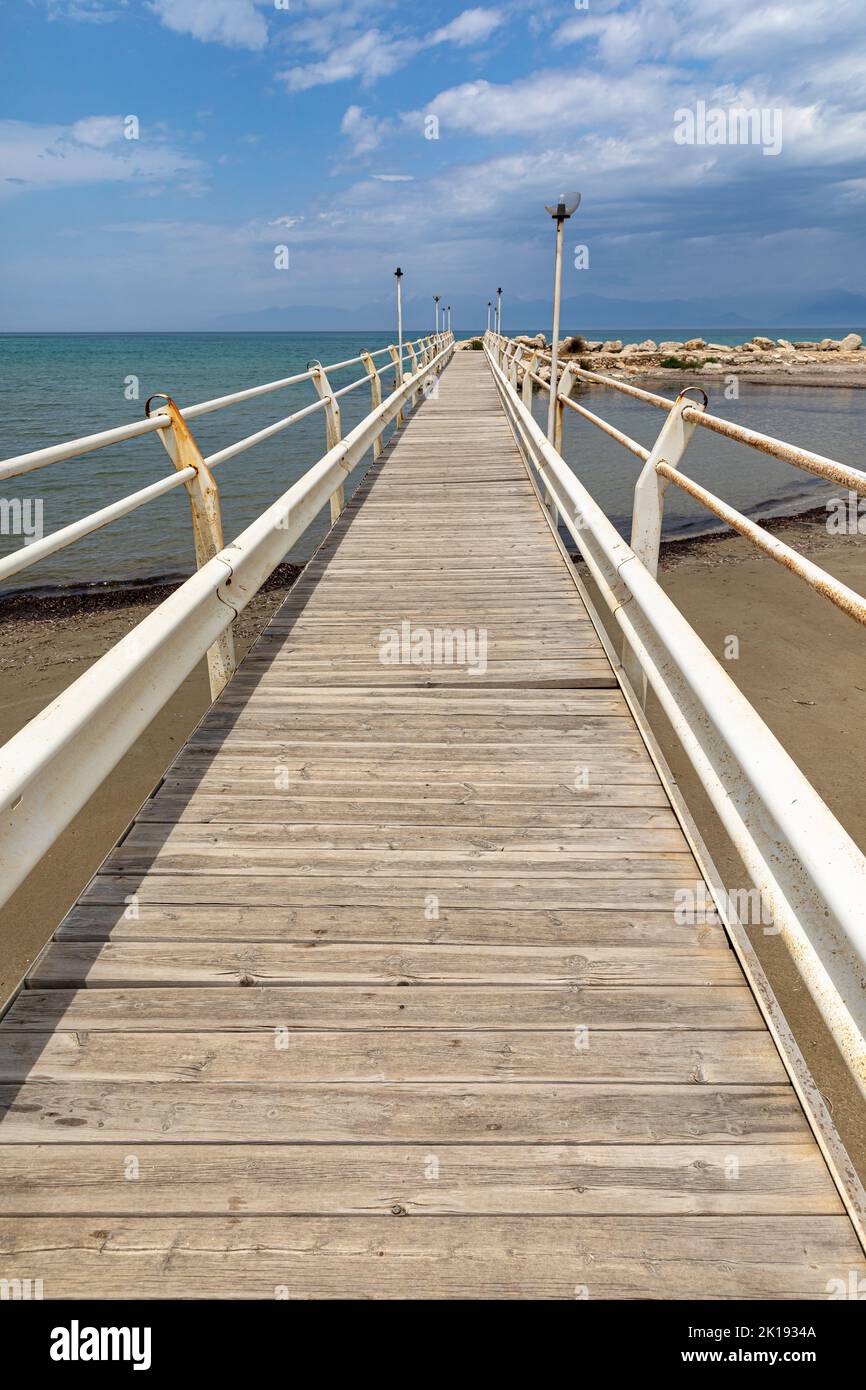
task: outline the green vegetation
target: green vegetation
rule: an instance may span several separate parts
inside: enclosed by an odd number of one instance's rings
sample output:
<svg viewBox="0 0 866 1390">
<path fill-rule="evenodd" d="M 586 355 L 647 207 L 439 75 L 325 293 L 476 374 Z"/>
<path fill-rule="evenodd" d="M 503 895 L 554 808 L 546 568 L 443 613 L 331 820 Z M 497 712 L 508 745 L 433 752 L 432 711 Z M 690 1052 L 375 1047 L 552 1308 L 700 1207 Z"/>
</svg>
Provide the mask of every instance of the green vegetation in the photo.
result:
<svg viewBox="0 0 866 1390">
<path fill-rule="evenodd" d="M 480 338 L 473 338 L 470 343 L 470 347 L 472 350 L 479 351 L 483 349 L 483 345 Z"/>
<path fill-rule="evenodd" d="M 699 361 L 695 360 L 684 360 L 675 356 L 671 356 L 661 360 L 660 365 L 663 368 L 678 370 L 697 370 L 707 363 L 716 363 L 720 360 L 716 357 L 709 357 Z"/>
</svg>

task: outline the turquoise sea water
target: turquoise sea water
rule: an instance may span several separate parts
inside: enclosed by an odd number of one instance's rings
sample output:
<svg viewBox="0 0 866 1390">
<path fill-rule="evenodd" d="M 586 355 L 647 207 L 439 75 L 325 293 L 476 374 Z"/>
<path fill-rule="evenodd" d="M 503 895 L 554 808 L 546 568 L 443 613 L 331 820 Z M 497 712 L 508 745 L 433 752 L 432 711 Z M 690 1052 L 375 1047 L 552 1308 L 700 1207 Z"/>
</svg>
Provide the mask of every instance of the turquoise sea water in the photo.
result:
<svg viewBox="0 0 866 1390">
<path fill-rule="evenodd" d="M 303 371 L 310 360 L 337 361 L 387 344 L 387 334 L 364 333 L 0 335 L 0 459 L 140 418 L 148 395 L 165 391 L 181 406 Z M 193 563 L 188 504 L 180 489 L 37 565 L 8 584 L 13 588 L 119 581 L 190 573 Z M 711 411 L 863 468 L 866 458 L 866 390 L 742 386 L 739 400 L 727 401 L 718 387 L 708 386 Z M 0 499 L 42 499 L 45 532 L 50 532 L 166 474 L 170 464 L 158 439 L 147 436 L 0 483 Z M 750 515 L 784 514 L 820 504 L 838 491 L 798 470 L 699 430 L 686 456 L 689 474 Z M 325 452 L 324 420 L 318 413 L 220 466 L 216 474 L 221 494 L 226 540 L 239 532 Z M 593 426 L 573 416 L 566 421 L 565 456 L 615 523 L 627 534 L 638 461 Z M 194 420 L 193 431 L 204 455 L 215 451 L 316 399 L 310 383 L 306 383 Z M 595 386 L 584 397 L 589 407 L 646 445 L 651 445 L 663 418 L 657 410 Z M 673 487 L 667 493 L 665 532 L 669 536 L 714 529 L 711 517 Z M 344 431 L 369 411 L 369 392 L 364 386 L 341 400 Z M 682 339 L 683 330 L 595 330 L 626 341 Z M 288 558 L 306 559 L 328 526 L 323 514 Z M 748 333 L 704 330 L 705 338 L 736 343 Z M 0 534 L 0 556 L 19 547 L 21 537 Z M 333 376 L 338 388 L 361 374 L 355 366 Z M 129 377 L 138 378 L 138 400 L 126 399 Z"/>
</svg>

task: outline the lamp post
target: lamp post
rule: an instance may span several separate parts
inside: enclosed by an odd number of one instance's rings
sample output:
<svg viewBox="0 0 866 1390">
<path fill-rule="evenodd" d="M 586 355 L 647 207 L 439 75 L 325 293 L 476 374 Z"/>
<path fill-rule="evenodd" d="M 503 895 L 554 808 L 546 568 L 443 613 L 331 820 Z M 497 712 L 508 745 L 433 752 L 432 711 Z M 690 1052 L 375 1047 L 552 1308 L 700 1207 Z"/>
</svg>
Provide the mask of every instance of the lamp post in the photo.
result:
<svg viewBox="0 0 866 1390">
<path fill-rule="evenodd" d="M 492 305 L 491 301 L 487 301 L 487 333 L 490 334 L 491 322 L 491 311 Z"/>
<path fill-rule="evenodd" d="M 447 307 L 447 316 L 446 333 L 450 334 L 451 330 L 451 306 L 450 303 Z"/>
<path fill-rule="evenodd" d="M 499 337 L 502 333 L 502 287 L 498 287 L 497 292 L 498 299 L 497 302 L 497 312 L 496 316 L 497 328 L 496 330 Z"/>
<path fill-rule="evenodd" d="M 551 443 L 554 438 L 558 373 L 558 346 L 561 294 L 561 280 L 564 222 L 570 218 L 580 203 L 580 193 L 561 194 L 556 205 L 545 205 L 546 210 L 556 222 L 556 240 L 551 362 L 551 371 L 547 437 Z"/>
<path fill-rule="evenodd" d="M 401 281 L 403 276 L 402 268 L 398 267 L 395 271 L 396 288 L 399 365 L 398 370 L 398 385 L 402 383 L 403 377 L 403 337 Z"/>
<path fill-rule="evenodd" d="M 435 331 L 438 336 L 439 331 L 439 308 L 440 296 L 436 294 L 433 296 L 435 305 Z"/>
</svg>

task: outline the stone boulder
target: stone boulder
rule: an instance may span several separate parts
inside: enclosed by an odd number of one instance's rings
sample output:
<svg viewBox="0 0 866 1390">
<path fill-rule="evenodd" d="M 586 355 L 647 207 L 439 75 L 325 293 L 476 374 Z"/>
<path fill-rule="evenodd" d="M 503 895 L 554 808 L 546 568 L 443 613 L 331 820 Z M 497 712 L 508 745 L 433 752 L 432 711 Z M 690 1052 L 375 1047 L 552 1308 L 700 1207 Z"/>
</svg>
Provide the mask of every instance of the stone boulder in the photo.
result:
<svg viewBox="0 0 866 1390">
<path fill-rule="evenodd" d="M 618 353 L 622 351 L 622 340 L 606 340 L 602 346 L 602 351 L 606 353 Z"/>
<path fill-rule="evenodd" d="M 683 345 L 686 350 L 691 351 L 698 351 L 704 349 L 707 345 L 704 339 L 697 337 L 689 340 L 685 341 Z"/>
<path fill-rule="evenodd" d="M 658 350 L 662 353 L 668 355 L 677 353 L 683 349 L 683 343 L 678 341 L 664 341 L 659 344 Z"/>
<path fill-rule="evenodd" d="M 645 339 L 638 345 L 641 351 L 646 351 L 653 352 L 657 351 L 657 345 L 655 341 L 651 339 Z"/>
<path fill-rule="evenodd" d="M 838 351 L 840 347 L 839 341 L 828 338 L 826 338 L 818 344 L 819 351 Z"/>
<path fill-rule="evenodd" d="M 862 345 L 862 339 L 860 335 L 852 332 L 845 336 L 840 342 L 839 346 L 842 351 L 851 352 L 859 350 Z"/>
<path fill-rule="evenodd" d="M 762 350 L 769 350 L 775 347 L 774 339 L 758 335 L 753 337 L 751 341 L 754 346 Z"/>
</svg>

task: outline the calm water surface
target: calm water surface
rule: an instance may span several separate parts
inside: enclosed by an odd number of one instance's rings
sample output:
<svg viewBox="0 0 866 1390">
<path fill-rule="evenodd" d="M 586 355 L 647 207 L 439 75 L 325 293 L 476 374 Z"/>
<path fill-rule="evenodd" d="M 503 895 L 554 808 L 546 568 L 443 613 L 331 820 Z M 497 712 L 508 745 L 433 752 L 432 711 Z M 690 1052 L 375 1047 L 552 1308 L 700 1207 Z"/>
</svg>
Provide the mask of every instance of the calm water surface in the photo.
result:
<svg viewBox="0 0 866 1390">
<path fill-rule="evenodd" d="M 0 335 L 0 459 L 142 417 L 145 398 L 158 391 L 172 395 L 181 406 L 303 371 L 310 360 L 335 361 L 387 345 L 387 334 L 357 334 Z M 25 571 L 8 588 L 120 581 L 190 573 L 193 565 L 189 510 L 183 488 Z M 725 400 L 720 386 L 707 385 L 711 411 L 862 468 L 866 462 L 866 390 L 742 386 L 739 401 Z M 148 436 L 1 483 L 1 498 L 42 498 L 46 534 L 164 475 L 170 465 L 156 436 Z M 688 474 L 751 516 L 785 514 L 821 504 L 839 490 L 795 469 L 698 429 L 685 458 Z M 319 413 L 218 467 L 226 540 L 247 525 L 324 453 L 324 420 Z M 627 535 L 639 461 L 587 422 L 573 415 L 566 418 L 564 455 L 615 524 Z M 309 382 L 193 421 L 195 437 L 206 456 L 314 400 Z M 649 448 L 661 426 L 662 413 L 604 388 L 590 387 L 581 398 L 592 409 Z M 713 518 L 672 486 L 666 497 L 665 535 L 672 536 L 713 530 Z M 344 432 L 369 411 L 369 390 L 362 388 L 341 400 Z M 328 527 L 325 512 L 287 558 L 306 559 Z M 683 336 L 663 330 L 614 334 L 625 340 Z M 18 548 L 21 537 L 0 535 L 0 556 Z M 341 387 L 360 374 L 356 366 L 335 375 L 332 383 Z M 138 377 L 139 400 L 126 399 L 127 377 Z M 711 334 L 714 341 L 742 341 L 743 331 Z M 540 421 L 547 411 L 540 397 L 534 407 Z M 346 491 L 356 486 L 362 470 L 356 470 Z"/>
</svg>

